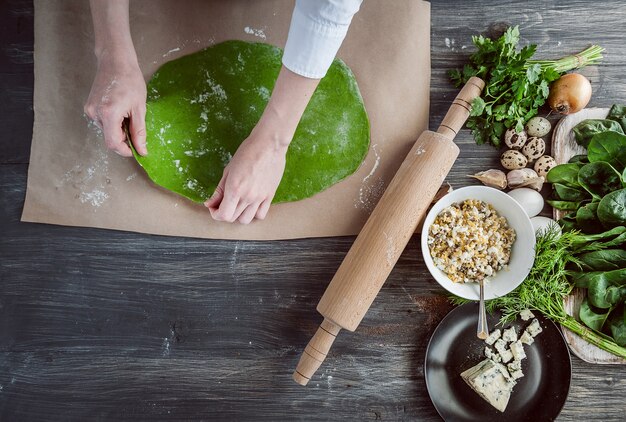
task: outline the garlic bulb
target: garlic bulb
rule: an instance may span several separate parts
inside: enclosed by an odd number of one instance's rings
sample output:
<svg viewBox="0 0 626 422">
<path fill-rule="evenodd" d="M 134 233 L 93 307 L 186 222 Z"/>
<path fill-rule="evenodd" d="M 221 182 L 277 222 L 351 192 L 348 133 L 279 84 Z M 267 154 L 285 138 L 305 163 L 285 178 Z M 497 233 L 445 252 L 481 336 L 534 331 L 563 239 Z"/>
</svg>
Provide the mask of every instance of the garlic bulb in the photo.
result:
<svg viewBox="0 0 626 422">
<path fill-rule="evenodd" d="M 505 189 L 507 186 L 507 179 L 506 175 L 503 171 L 496 169 L 492 169 L 484 171 L 468 176 L 474 178 L 478 180 L 485 185 L 491 187 L 501 190 Z"/>
</svg>

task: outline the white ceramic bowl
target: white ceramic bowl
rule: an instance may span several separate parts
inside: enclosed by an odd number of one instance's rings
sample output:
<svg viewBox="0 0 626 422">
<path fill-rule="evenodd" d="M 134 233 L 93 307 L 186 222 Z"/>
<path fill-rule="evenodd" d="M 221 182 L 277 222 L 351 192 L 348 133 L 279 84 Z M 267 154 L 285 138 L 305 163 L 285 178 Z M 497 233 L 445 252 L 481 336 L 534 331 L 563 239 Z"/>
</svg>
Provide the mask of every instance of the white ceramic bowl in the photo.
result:
<svg viewBox="0 0 626 422">
<path fill-rule="evenodd" d="M 456 283 L 450 280 L 446 274 L 435 266 L 427 244 L 427 240 L 429 228 L 439 213 L 451 204 L 461 202 L 467 199 L 473 199 L 480 200 L 492 205 L 499 215 L 505 217 L 510 227 L 516 231 L 516 239 L 512 247 L 511 257 L 507 268 L 499 271 L 485 283 L 485 299 L 487 300 L 506 295 L 520 285 L 530 271 L 534 262 L 535 235 L 530 219 L 520 205 L 511 197 L 505 193 L 496 189 L 484 186 L 469 186 L 451 192 L 440 199 L 431 209 L 425 218 L 421 236 L 421 243 L 422 253 L 427 267 L 434 278 L 444 288 L 455 295 L 472 300 L 479 300 L 479 283 Z"/>
</svg>

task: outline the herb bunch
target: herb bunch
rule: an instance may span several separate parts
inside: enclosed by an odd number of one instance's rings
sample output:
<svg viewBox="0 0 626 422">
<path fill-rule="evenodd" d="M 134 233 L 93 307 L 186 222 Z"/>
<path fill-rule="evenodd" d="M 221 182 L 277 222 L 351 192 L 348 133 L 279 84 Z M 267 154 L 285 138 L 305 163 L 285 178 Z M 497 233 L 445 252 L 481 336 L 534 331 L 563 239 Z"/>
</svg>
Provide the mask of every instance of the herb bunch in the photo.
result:
<svg viewBox="0 0 626 422">
<path fill-rule="evenodd" d="M 501 37 L 495 40 L 481 35 L 471 37 L 477 51 L 470 56 L 470 63 L 465 65 L 462 70 L 451 70 L 448 75 L 456 86 L 462 86 L 471 76 L 478 76 L 486 82 L 482 96 L 473 101 L 467 125 L 471 130 L 477 144 L 487 143 L 496 147 L 500 146 L 502 136 L 507 129 L 514 128 L 517 132 L 522 131 L 526 122 L 538 113 L 538 109 L 543 105 L 548 97 L 550 83 L 558 79 L 563 72 L 589 64 L 595 63 L 601 59 L 602 48 L 593 46 L 574 56 L 570 56 L 557 60 L 549 60 L 535 61 L 531 60 L 536 51 L 537 45 L 529 45 L 517 50 L 520 34 L 518 26 L 509 27 Z"/>
</svg>

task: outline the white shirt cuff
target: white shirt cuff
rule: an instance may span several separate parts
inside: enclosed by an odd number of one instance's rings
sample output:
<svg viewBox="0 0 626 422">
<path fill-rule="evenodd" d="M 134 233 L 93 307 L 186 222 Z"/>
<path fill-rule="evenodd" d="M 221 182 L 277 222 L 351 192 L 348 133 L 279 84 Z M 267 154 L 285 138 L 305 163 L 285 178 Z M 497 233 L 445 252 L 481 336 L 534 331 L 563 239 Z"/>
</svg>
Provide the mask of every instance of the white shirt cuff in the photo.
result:
<svg viewBox="0 0 626 422">
<path fill-rule="evenodd" d="M 358 10 L 362 0 L 324 0 L 308 1 L 297 0 L 293 13 L 287 41 L 282 60 L 284 66 L 293 72 L 308 78 L 321 79 L 326 73 L 337 53 L 346 35 L 353 16 Z"/>
</svg>

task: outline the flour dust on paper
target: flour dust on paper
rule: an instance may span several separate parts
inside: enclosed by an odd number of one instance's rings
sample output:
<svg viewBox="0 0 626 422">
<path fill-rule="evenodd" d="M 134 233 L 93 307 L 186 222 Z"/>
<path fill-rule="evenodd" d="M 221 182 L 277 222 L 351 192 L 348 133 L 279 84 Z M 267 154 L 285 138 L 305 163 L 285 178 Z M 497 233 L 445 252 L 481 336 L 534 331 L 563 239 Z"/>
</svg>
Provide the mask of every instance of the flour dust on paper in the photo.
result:
<svg viewBox="0 0 626 422">
<path fill-rule="evenodd" d="M 356 199 L 354 203 L 355 208 L 364 210 L 368 213 L 372 212 L 378 201 L 384 192 L 385 186 L 383 178 L 375 174 L 379 167 L 381 159 L 378 143 L 371 146 L 375 159 L 374 163 L 370 171 L 363 179 Z"/>
<path fill-rule="evenodd" d="M 87 161 L 76 164 L 71 168 L 65 171 L 57 183 L 57 187 L 71 185 L 76 191 L 74 198 L 82 204 L 89 207 L 95 212 L 111 198 L 112 192 L 115 189 L 112 184 L 109 165 L 109 153 L 104 144 L 102 130 L 94 123 L 90 121 L 87 125 L 91 131 L 89 136 L 87 142 L 97 143 L 94 154 Z M 137 175 L 137 171 L 127 176 L 126 181 L 131 182 Z"/>
</svg>

